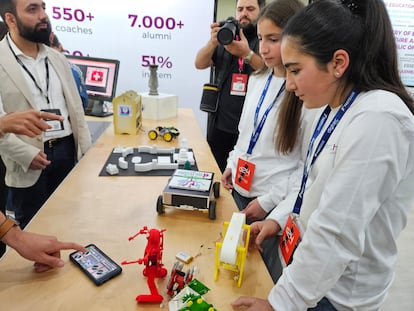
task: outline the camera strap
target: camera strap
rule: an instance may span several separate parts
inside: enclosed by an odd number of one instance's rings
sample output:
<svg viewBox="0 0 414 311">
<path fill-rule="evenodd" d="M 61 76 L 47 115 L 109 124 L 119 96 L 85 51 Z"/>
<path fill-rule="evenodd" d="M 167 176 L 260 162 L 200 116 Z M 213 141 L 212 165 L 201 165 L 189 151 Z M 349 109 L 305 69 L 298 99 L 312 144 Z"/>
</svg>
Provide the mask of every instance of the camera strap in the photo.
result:
<svg viewBox="0 0 414 311">
<path fill-rule="evenodd" d="M 217 68 L 215 67 L 214 66 L 215 76 L 215 81 L 218 87 L 220 93 L 220 91 L 225 81 L 225 77 L 227 77 L 229 73 L 231 68 L 231 64 L 230 53 L 226 52 L 226 51 L 223 47 L 222 52 L 222 60 L 223 58 L 222 64 L 224 65 L 223 68 L 224 70 L 219 71 L 218 75 L 216 75 Z"/>
</svg>

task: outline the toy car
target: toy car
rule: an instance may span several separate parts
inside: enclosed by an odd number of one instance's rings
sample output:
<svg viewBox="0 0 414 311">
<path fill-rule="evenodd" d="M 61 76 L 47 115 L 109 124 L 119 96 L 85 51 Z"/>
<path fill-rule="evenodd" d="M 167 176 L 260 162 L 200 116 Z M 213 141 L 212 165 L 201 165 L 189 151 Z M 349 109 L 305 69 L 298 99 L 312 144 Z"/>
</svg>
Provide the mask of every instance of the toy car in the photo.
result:
<svg viewBox="0 0 414 311">
<path fill-rule="evenodd" d="M 171 126 L 167 127 L 161 126 L 159 126 L 154 129 L 149 131 L 148 133 L 148 137 L 152 140 L 156 140 L 158 136 L 161 136 L 166 142 L 170 142 L 171 141 L 179 135 L 179 130 L 176 128 Z"/>
<path fill-rule="evenodd" d="M 177 169 L 170 179 L 163 192 L 163 194 L 158 197 L 156 208 L 159 215 L 165 213 L 165 207 L 170 206 L 177 209 L 188 210 L 197 210 L 208 214 L 209 219 L 214 220 L 216 217 L 216 202 L 213 198 L 218 198 L 220 193 L 220 182 L 213 182 L 214 173 L 181 169 Z"/>
</svg>

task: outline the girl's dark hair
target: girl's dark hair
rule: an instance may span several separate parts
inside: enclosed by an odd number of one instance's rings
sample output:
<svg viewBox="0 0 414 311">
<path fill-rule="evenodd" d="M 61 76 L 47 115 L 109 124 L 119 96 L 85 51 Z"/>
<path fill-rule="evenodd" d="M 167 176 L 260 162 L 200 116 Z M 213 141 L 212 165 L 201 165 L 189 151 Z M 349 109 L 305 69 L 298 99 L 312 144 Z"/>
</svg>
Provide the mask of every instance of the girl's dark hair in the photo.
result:
<svg viewBox="0 0 414 311">
<path fill-rule="evenodd" d="M 291 37 L 298 46 L 301 52 L 313 56 L 322 68 L 326 68 L 326 64 L 331 61 L 335 51 L 339 49 L 347 50 L 350 58 L 350 63 L 342 78 L 346 85 L 353 84 L 356 89 L 363 92 L 378 89 L 386 90 L 397 94 L 405 103 L 412 113 L 414 113 L 413 100 L 404 86 L 398 73 L 398 59 L 396 45 L 391 23 L 385 5 L 382 0 L 320 0 L 313 2 L 288 22 L 283 31 L 283 35 Z"/>
<path fill-rule="evenodd" d="M 275 129 L 275 133 L 274 137 L 276 149 L 283 154 L 287 154 L 293 150 L 298 140 L 302 107 L 302 101 L 293 93 L 285 91 L 285 94 L 280 105 L 279 110 L 278 117 Z M 266 19 L 270 20 L 278 27 L 282 29 L 286 26 L 290 18 L 303 8 L 304 4 L 298 0 L 274 0 L 266 5 L 260 12 L 257 20 Z M 262 73 L 268 69 L 265 67 L 258 70 L 257 73 Z"/>
<path fill-rule="evenodd" d="M 263 8 L 265 5 L 266 4 L 266 0 L 258 0 L 258 2 L 259 8 Z"/>
<path fill-rule="evenodd" d="M 286 25 L 292 16 L 294 15 L 304 7 L 304 5 L 301 1 L 297 0 L 274 0 L 262 8 L 257 18 L 259 20 L 265 18 L 270 20 L 276 25 L 280 28 L 283 29 Z"/>
<path fill-rule="evenodd" d="M 277 124 L 275 131 L 275 141 L 277 150 L 282 153 L 287 154 L 293 150 L 298 140 L 299 133 L 300 129 L 300 124 L 303 102 L 292 92 L 285 91 L 285 94 L 280 105 L 279 110 Z"/>
</svg>

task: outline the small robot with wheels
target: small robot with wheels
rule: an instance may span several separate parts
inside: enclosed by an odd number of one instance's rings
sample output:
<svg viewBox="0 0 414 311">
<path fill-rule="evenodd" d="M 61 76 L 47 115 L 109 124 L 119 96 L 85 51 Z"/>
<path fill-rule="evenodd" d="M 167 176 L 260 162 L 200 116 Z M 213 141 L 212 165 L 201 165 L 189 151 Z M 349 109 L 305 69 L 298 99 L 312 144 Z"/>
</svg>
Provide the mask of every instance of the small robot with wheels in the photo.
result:
<svg viewBox="0 0 414 311">
<path fill-rule="evenodd" d="M 156 140 L 158 136 L 162 137 L 164 141 L 169 142 L 170 142 L 179 135 L 179 130 L 176 128 L 171 126 L 167 127 L 163 126 L 159 126 L 154 129 L 150 130 L 148 133 L 148 137 L 152 140 Z"/>
<path fill-rule="evenodd" d="M 177 209 L 188 210 L 197 210 L 208 214 L 209 219 L 213 220 L 216 219 L 216 202 L 214 199 L 219 197 L 220 191 L 220 182 L 213 182 L 214 173 L 210 172 L 196 171 L 193 170 L 177 169 L 170 179 L 162 194 L 158 197 L 156 209 L 159 215 L 165 213 L 165 207 L 169 206 Z"/>
</svg>

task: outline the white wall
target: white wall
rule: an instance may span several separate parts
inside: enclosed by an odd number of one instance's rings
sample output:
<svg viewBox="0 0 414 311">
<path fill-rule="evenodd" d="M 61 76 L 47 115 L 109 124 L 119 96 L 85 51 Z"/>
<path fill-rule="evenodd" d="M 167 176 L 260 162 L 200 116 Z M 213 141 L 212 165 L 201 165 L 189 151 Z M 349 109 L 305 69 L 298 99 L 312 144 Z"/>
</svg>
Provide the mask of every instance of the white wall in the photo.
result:
<svg viewBox="0 0 414 311">
<path fill-rule="evenodd" d="M 173 94 L 178 95 L 180 107 L 189 107 L 193 109 L 204 132 L 206 123 L 206 114 L 199 109 L 202 86 L 209 78 L 209 70 L 197 70 L 194 65 L 195 56 L 199 48 L 207 42 L 210 32 L 209 26 L 213 18 L 214 8 L 214 1 L 208 1 L 200 0 L 196 1 L 178 0 L 171 1 L 159 0 L 118 0 L 114 3 L 100 0 L 46 0 L 47 11 L 51 21 L 53 30 L 57 35 L 65 49 L 71 54 L 81 54 L 85 56 L 120 59 L 120 69 L 118 78 L 117 95 L 129 90 L 134 90 L 138 92 L 145 92 L 149 90 L 148 84 L 149 68 L 144 66 L 144 57 L 154 57 L 155 61 L 159 66 L 158 71 L 159 93 Z"/>
</svg>

